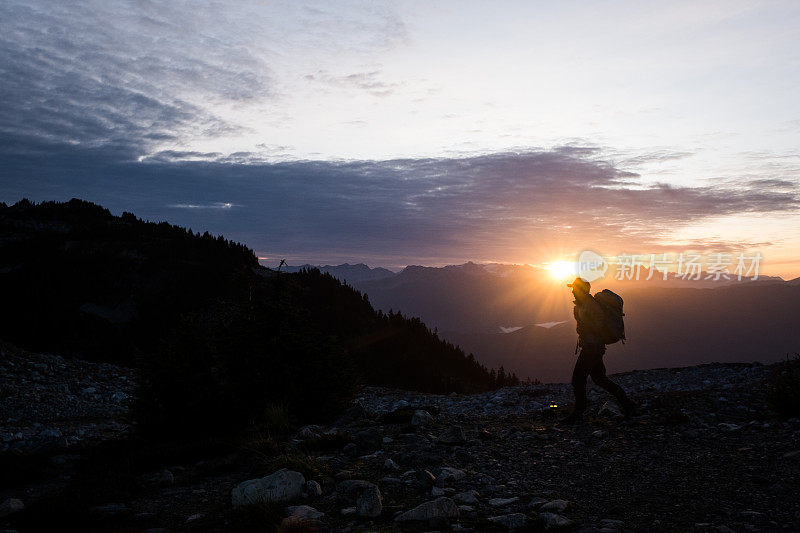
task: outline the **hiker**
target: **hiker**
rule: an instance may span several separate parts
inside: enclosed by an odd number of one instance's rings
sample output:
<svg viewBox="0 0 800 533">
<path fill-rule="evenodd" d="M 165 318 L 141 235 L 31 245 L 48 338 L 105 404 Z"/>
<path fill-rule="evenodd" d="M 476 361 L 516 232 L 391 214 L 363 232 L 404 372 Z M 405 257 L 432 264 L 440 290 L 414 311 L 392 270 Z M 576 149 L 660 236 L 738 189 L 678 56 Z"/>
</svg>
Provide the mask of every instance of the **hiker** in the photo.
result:
<svg viewBox="0 0 800 533">
<path fill-rule="evenodd" d="M 608 332 L 606 318 L 604 309 L 596 299 L 590 293 L 590 283 L 582 278 L 576 278 L 574 282 L 566 286 L 571 287 L 574 298 L 574 316 L 577 322 L 578 344 L 580 351 L 573 373 L 572 382 L 575 398 L 574 411 L 560 422 L 568 424 L 580 421 L 587 406 L 586 383 L 588 375 L 598 385 L 613 395 L 617 400 L 627 418 L 635 413 L 635 403 L 629 399 L 621 387 L 607 377 L 603 359 L 607 343 L 612 343 L 624 339 L 624 329 L 619 332 Z M 622 329 L 621 315 L 622 299 L 609 291 L 604 291 L 619 300 L 619 324 Z"/>
</svg>

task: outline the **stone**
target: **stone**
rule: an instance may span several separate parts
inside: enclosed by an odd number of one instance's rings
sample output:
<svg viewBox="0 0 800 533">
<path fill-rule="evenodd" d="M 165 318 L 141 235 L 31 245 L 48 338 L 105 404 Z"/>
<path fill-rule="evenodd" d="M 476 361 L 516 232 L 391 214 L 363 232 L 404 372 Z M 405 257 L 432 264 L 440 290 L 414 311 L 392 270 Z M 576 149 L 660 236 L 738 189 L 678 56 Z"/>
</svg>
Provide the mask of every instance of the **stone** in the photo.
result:
<svg viewBox="0 0 800 533">
<path fill-rule="evenodd" d="M 384 467 L 390 470 L 397 471 L 398 471 L 400 467 L 399 466 L 396 462 L 391 459 L 386 459 L 384 463 Z"/>
<path fill-rule="evenodd" d="M 536 509 L 540 508 L 543 504 L 547 503 L 548 500 L 539 497 L 535 497 L 528 503 L 528 507 L 532 509 Z"/>
<path fill-rule="evenodd" d="M 445 497 L 440 497 L 435 500 L 424 503 L 410 510 L 403 513 L 395 519 L 399 522 L 414 521 L 426 521 L 440 519 L 457 519 L 459 515 L 459 509 L 456 503 L 452 499 Z"/>
<path fill-rule="evenodd" d="M 718 426 L 722 431 L 729 432 L 736 431 L 742 428 L 741 427 L 741 426 L 731 423 L 719 423 Z"/>
<path fill-rule="evenodd" d="M 312 498 L 322 496 L 322 490 L 321 486 L 317 481 L 313 480 L 309 480 L 306 484 L 305 489 L 307 495 Z"/>
<path fill-rule="evenodd" d="M 348 516 L 355 515 L 357 511 L 355 507 L 347 507 L 341 509 L 340 512 L 342 516 Z"/>
<path fill-rule="evenodd" d="M 519 497 L 512 497 L 510 498 L 493 498 L 488 501 L 488 504 L 493 507 L 504 507 L 510 505 L 519 501 Z"/>
<path fill-rule="evenodd" d="M 469 490 L 462 492 L 458 493 L 453 496 L 454 501 L 460 504 L 476 504 L 478 501 L 479 493 L 475 490 Z"/>
<path fill-rule="evenodd" d="M 276 502 L 286 502 L 301 496 L 305 485 L 305 479 L 301 473 L 289 470 L 284 468 L 260 479 L 253 479 L 242 482 L 232 490 L 232 504 L 234 508 L 252 504 Z"/>
<path fill-rule="evenodd" d="M 431 496 L 436 497 L 445 495 L 445 490 L 441 488 L 434 486 L 431 490 Z"/>
<path fill-rule="evenodd" d="M 336 490 L 336 497 L 338 501 L 348 504 L 355 504 L 356 513 L 362 516 L 375 517 L 380 515 L 382 511 L 382 496 L 378 487 L 373 483 L 362 480 L 346 480 L 338 484 Z"/>
<path fill-rule="evenodd" d="M 382 511 L 382 497 L 379 489 L 375 484 L 371 484 L 361 491 L 356 501 L 356 508 L 358 516 L 372 517 L 376 517 L 380 515 Z"/>
<path fill-rule="evenodd" d="M 448 445 L 453 445 L 465 443 L 467 439 L 463 429 L 461 426 L 451 426 L 443 432 L 438 439 L 438 442 Z"/>
<path fill-rule="evenodd" d="M 540 507 L 539 511 L 545 512 L 562 513 L 570 506 L 570 502 L 560 499 L 556 499 L 547 502 Z"/>
<path fill-rule="evenodd" d="M 431 414 L 424 410 L 416 410 L 413 415 L 411 419 L 411 425 L 423 427 L 429 425 L 433 422 L 433 418 Z"/>
<path fill-rule="evenodd" d="M 526 515 L 519 513 L 512 513 L 503 515 L 495 516 L 488 518 L 489 521 L 503 526 L 509 530 L 513 530 L 521 528 L 525 526 L 527 519 Z"/>
<path fill-rule="evenodd" d="M 561 515 L 548 512 L 544 512 L 539 515 L 543 521 L 545 531 L 550 531 L 562 528 L 567 528 L 573 526 L 573 521 Z"/>
<path fill-rule="evenodd" d="M 14 498 L 9 498 L 0 503 L 0 518 L 8 516 L 24 509 L 24 504 L 21 500 Z"/>
<path fill-rule="evenodd" d="M 306 505 L 298 505 L 296 506 L 290 506 L 285 509 L 286 514 L 292 517 L 305 518 L 318 519 L 324 516 L 324 513 L 310 506 Z"/>
<path fill-rule="evenodd" d="M 443 467 L 438 469 L 436 477 L 436 483 L 439 485 L 445 484 L 451 482 L 456 482 L 461 480 L 466 477 L 466 473 L 463 471 L 455 468 L 449 467 Z"/>
</svg>

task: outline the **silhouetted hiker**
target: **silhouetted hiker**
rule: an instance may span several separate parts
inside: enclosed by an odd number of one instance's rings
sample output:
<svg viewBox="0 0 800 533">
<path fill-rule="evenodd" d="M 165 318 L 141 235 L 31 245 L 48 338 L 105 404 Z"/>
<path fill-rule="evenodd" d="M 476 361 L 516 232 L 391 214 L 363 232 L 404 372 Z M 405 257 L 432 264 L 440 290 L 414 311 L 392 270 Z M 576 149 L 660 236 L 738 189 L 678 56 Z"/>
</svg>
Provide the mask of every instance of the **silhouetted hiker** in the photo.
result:
<svg viewBox="0 0 800 533">
<path fill-rule="evenodd" d="M 566 286 L 572 288 L 574 299 L 574 315 L 577 325 L 576 329 L 579 336 L 578 343 L 581 349 L 573 371 L 572 382 L 575 398 L 574 411 L 560 422 L 565 423 L 572 423 L 580 421 L 587 406 L 586 383 L 588 375 L 598 385 L 613 395 L 617 400 L 627 416 L 632 416 L 635 412 L 635 404 L 627 396 L 621 387 L 607 377 L 603 359 L 606 349 L 605 345 L 624 339 L 624 326 L 622 325 L 621 298 L 609 291 L 602 291 L 619 300 L 618 331 L 608 331 L 615 328 L 615 324 L 609 324 L 609 320 L 603 307 L 595 298 L 600 296 L 600 292 L 594 298 L 590 293 L 590 283 L 581 278 L 576 278 L 574 282 Z"/>
</svg>

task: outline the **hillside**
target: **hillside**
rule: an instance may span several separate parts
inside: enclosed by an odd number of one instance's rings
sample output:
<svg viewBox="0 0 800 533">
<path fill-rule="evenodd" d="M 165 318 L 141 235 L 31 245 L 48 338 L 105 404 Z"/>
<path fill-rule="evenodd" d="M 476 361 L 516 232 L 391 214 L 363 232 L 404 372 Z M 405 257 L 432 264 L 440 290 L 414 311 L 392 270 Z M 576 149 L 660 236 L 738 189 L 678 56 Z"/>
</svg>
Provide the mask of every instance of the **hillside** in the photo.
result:
<svg viewBox="0 0 800 533">
<path fill-rule="evenodd" d="M 260 267 L 253 252 L 242 245 L 161 222 L 145 222 L 128 213 L 116 217 L 100 206 L 74 199 L 67 203 L 46 202 L 36 205 L 24 200 L 12 206 L 0 205 L 0 289 L 5 297 L 0 312 L 0 337 L 23 348 L 138 368 L 145 375 L 138 414 L 161 430 L 179 432 L 187 429 L 245 425 L 260 418 L 269 405 L 285 405 L 296 416 L 325 417 L 346 402 L 362 385 L 370 384 L 440 392 L 486 390 L 509 382 L 504 374 L 499 378 L 456 347 L 439 339 L 421 321 L 394 313 L 376 312 L 361 293 L 314 269 L 287 274 Z"/>
</svg>

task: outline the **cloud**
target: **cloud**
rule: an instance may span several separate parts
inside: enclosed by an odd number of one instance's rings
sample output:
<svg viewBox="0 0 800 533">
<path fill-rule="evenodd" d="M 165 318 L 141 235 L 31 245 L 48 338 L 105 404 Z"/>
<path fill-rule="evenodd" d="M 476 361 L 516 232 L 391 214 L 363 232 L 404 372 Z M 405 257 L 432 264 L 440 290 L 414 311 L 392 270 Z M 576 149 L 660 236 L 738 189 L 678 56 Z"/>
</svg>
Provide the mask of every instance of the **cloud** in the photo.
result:
<svg viewBox="0 0 800 533">
<path fill-rule="evenodd" d="M 201 94 L 208 100 L 246 100 L 269 91 L 269 70 L 263 62 L 234 40 L 213 42 L 214 46 L 208 46 L 209 35 L 186 33 L 182 25 L 206 25 L 210 22 L 199 14 L 179 13 L 167 6 L 158 7 L 147 2 L 132 6 L 116 4 L 68 5 L 56 2 L 17 3 L 12 1 L 2 3 L 3 32 L 0 43 L 0 96 L 4 103 L 0 112 L 0 129 L 8 134 L 33 137 L 53 142 L 94 146 L 114 144 L 127 147 L 132 155 L 160 142 L 179 141 L 197 135 L 212 137 L 226 135 L 239 129 L 198 104 L 194 95 Z"/>
<path fill-rule="evenodd" d="M 385 50 L 404 40 L 405 28 L 393 8 L 352 1 L 345 10 L 296 2 L 270 2 L 244 1 L 233 7 L 210 0 L 197 2 L 163 2 L 148 0 L 134 3 L 100 2 L 71 4 L 45 0 L 26 2 L 11 0 L 0 3 L 0 101 L 0 132 L 8 137 L 35 141 L 17 149 L 33 150 L 39 142 L 92 147 L 115 146 L 130 159 L 152 155 L 168 146 L 176 152 L 194 143 L 250 133 L 250 128 L 230 117 L 230 110 L 248 106 L 262 111 L 282 98 L 281 78 L 294 67 L 290 53 L 310 58 L 316 55 Z M 372 71 L 345 76 L 343 82 L 380 96 L 390 93 L 393 85 L 381 82 Z M 167 154 L 153 156 L 163 159 Z"/>
<path fill-rule="evenodd" d="M 345 75 L 333 75 L 325 71 L 321 70 L 313 74 L 308 74 L 303 77 L 310 82 L 322 83 L 331 86 L 343 88 L 353 88 L 365 91 L 374 96 L 383 97 L 391 95 L 403 83 L 391 83 L 380 80 L 382 73 L 380 70 L 353 73 Z"/>
<path fill-rule="evenodd" d="M 553 149 L 455 158 L 402 159 L 383 161 L 307 161 L 245 164 L 199 161 L 171 158 L 140 163 L 120 162 L 100 149 L 58 153 L 45 160 L 17 155 L 4 157 L 7 178 L 0 189 L 0 201 L 13 202 L 25 195 L 34 200 L 80 197 L 101 203 L 118 213 L 126 209 L 151 220 L 164 220 L 243 241 L 265 256 L 279 255 L 298 260 L 361 260 L 390 265 L 477 259 L 532 260 L 549 249 L 594 249 L 604 253 L 633 252 L 660 253 L 681 228 L 721 216 L 793 213 L 800 208 L 800 188 L 783 182 L 780 187 L 764 187 L 762 182 L 729 182 L 698 187 L 643 183 L 639 177 L 606 161 L 600 149 L 568 146 Z M 713 245 L 721 251 L 773 242 L 772 236 L 755 242 L 732 242 L 713 236 L 713 240 L 685 243 L 695 249 Z"/>
<path fill-rule="evenodd" d="M 623 159 L 620 163 L 622 166 L 629 167 L 633 166 L 633 167 L 650 163 L 660 163 L 679 160 L 693 156 L 695 152 L 670 150 L 664 149 L 637 155 Z"/>
<path fill-rule="evenodd" d="M 170 208 L 185 209 L 230 209 L 234 207 L 241 207 L 233 203 L 228 202 L 214 202 L 216 203 L 202 205 L 194 204 L 173 204 L 166 206 Z"/>
</svg>

